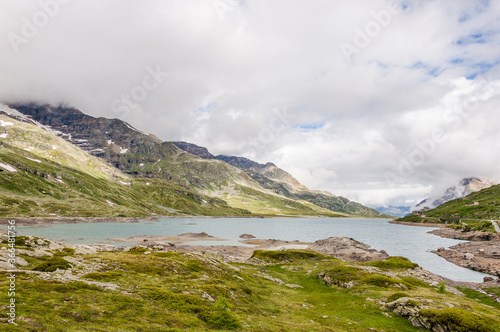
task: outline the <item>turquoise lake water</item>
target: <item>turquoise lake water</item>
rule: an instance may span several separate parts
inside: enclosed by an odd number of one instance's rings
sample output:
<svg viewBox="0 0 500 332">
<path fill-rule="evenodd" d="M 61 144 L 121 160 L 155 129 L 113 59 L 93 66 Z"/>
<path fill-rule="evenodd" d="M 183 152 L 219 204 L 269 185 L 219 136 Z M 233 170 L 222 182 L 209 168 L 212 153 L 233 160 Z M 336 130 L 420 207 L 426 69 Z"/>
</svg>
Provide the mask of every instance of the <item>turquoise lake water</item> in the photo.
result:
<svg viewBox="0 0 500 332">
<path fill-rule="evenodd" d="M 464 241 L 443 238 L 427 233 L 435 228 L 407 226 L 389 223 L 388 220 L 375 219 L 279 218 L 165 218 L 157 222 L 121 223 L 98 223 L 56 224 L 43 227 L 30 227 L 26 226 L 18 227 L 19 235 L 33 235 L 57 241 L 77 244 L 109 243 L 108 238 L 127 237 L 137 235 L 148 235 L 171 236 L 191 232 L 206 232 L 212 236 L 228 239 L 228 241 L 197 241 L 190 244 L 222 245 L 238 245 L 239 235 L 249 233 L 261 239 L 275 239 L 292 241 L 296 240 L 310 242 L 334 236 L 350 237 L 367 244 L 378 250 L 384 250 L 389 254 L 395 256 L 404 256 L 426 269 L 449 279 L 460 281 L 481 282 L 485 274 L 459 267 L 430 252 L 440 247 L 448 247 Z"/>
</svg>

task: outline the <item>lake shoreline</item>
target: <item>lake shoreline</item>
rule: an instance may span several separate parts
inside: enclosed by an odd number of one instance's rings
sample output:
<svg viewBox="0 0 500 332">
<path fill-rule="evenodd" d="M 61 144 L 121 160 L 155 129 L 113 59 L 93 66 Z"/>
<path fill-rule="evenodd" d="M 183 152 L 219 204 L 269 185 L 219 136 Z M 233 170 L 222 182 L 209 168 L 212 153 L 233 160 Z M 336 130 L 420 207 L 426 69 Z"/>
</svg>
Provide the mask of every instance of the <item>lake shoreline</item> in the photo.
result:
<svg viewBox="0 0 500 332">
<path fill-rule="evenodd" d="M 49 218 L 33 218 L 25 220 L 26 224 L 18 222 L 20 234 L 24 234 L 23 226 L 32 228 L 32 232 L 27 232 L 26 235 L 35 235 L 48 238 L 53 237 L 55 241 L 93 244 L 98 243 L 106 245 L 123 245 L 127 247 L 135 243 L 145 245 L 159 240 L 179 244 L 184 241 L 186 245 L 216 246 L 221 245 L 221 253 L 224 247 L 233 246 L 245 247 L 252 243 L 235 240 L 238 236 L 246 233 L 254 235 L 260 239 L 279 239 L 291 241 L 311 242 L 330 236 L 348 237 L 371 245 L 378 250 L 387 250 L 390 255 L 407 257 L 432 271 L 439 272 L 444 276 L 453 279 L 456 275 L 458 280 L 480 282 L 484 277 L 475 275 L 464 277 L 469 274 L 458 275 L 453 270 L 460 265 L 449 262 L 450 266 L 443 267 L 436 261 L 442 259 L 430 251 L 442 246 L 447 247 L 458 243 L 430 235 L 425 235 L 428 240 L 418 241 L 414 244 L 420 247 L 419 251 L 428 250 L 427 256 L 437 257 L 420 258 L 414 251 L 398 247 L 397 241 L 406 237 L 405 243 L 410 243 L 427 233 L 427 229 L 416 227 L 412 229 L 395 226 L 387 219 L 349 218 L 285 218 L 281 216 L 273 220 L 263 219 L 257 217 L 232 219 L 227 217 L 220 218 L 188 216 L 181 218 L 172 217 L 166 218 L 156 216 L 145 218 Z M 179 238 L 174 234 L 206 232 L 217 237 L 196 238 L 200 243 L 193 243 L 194 239 L 190 241 L 185 238 Z M 396 244 L 388 244 L 385 239 L 396 235 Z M 300 229 L 316 230 L 304 237 Z M 232 242 L 222 243 L 221 239 L 231 239 Z M 122 223 L 123 227 L 114 226 L 113 222 Z M 432 269 L 433 264 L 440 267 Z M 427 247 L 421 247 L 425 242 Z M 365 229 L 372 229 L 368 233 Z"/>
<path fill-rule="evenodd" d="M 30 226 L 34 227 L 55 224 L 67 224 L 90 223 L 137 223 L 146 221 L 153 222 L 157 222 L 163 219 L 213 219 L 236 218 L 261 219 L 303 218 L 326 219 L 362 219 L 387 220 L 387 218 L 350 217 L 334 217 L 318 216 L 296 215 L 287 215 L 265 216 L 254 215 L 248 216 L 206 216 L 187 215 L 183 216 L 157 216 L 135 217 L 4 217 L 0 218 L 0 225 L 8 225 L 8 221 L 15 220 L 17 225 L 24 226 Z"/>
<path fill-rule="evenodd" d="M 448 225 L 444 224 L 432 223 L 422 223 L 406 222 L 402 221 L 392 220 L 393 221 L 389 221 L 389 223 L 394 224 L 396 224 L 408 226 L 425 227 L 444 228 Z"/>
</svg>

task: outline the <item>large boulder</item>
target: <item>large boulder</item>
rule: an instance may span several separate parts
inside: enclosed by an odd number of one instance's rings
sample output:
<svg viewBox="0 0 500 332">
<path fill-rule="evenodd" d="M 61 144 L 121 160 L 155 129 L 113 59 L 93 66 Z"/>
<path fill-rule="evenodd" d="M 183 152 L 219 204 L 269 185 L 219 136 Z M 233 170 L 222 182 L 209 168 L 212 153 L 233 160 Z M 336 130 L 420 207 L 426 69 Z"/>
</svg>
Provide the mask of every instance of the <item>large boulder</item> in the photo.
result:
<svg viewBox="0 0 500 332">
<path fill-rule="evenodd" d="M 348 261 L 374 261 L 387 259 L 390 256 L 384 251 L 378 251 L 372 248 L 368 245 L 350 238 L 344 237 L 330 237 L 330 238 L 319 240 L 310 245 L 308 249 L 331 255 L 337 258 Z"/>
</svg>

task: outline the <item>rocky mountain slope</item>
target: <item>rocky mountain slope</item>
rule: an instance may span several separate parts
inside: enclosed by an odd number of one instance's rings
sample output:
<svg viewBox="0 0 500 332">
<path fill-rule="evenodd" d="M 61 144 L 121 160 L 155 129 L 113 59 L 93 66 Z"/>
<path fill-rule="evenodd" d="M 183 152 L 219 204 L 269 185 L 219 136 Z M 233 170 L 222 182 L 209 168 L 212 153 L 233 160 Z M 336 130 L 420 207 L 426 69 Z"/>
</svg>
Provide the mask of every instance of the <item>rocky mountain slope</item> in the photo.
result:
<svg viewBox="0 0 500 332">
<path fill-rule="evenodd" d="M 458 184 L 449 188 L 441 195 L 436 196 L 425 199 L 415 206 L 414 210 L 421 210 L 426 207 L 432 209 L 437 207 L 447 202 L 455 199 L 464 197 L 470 194 L 492 186 L 498 184 L 498 182 L 493 180 L 487 179 L 482 179 L 473 177 L 462 179 Z"/>
<path fill-rule="evenodd" d="M 184 142 L 173 142 L 180 148 L 193 154 L 201 153 L 200 157 L 205 158 L 216 158 L 241 169 L 263 187 L 273 192 L 291 199 L 306 201 L 326 209 L 337 212 L 360 216 L 375 217 L 390 217 L 375 210 L 352 201 L 340 196 L 336 196 L 328 192 L 316 191 L 311 190 L 304 186 L 290 174 L 272 163 L 261 164 L 243 157 L 219 155 L 214 157 L 206 148 Z"/>
<path fill-rule="evenodd" d="M 0 216 L 5 217 L 135 217 L 161 215 L 249 215 L 248 211 L 231 208 L 225 201 L 198 194 L 163 179 L 138 179 L 127 176 L 98 158 L 92 156 L 51 133 L 34 125 L 20 122 L 6 116 L 0 115 Z"/>
<path fill-rule="evenodd" d="M 30 104 L 13 104 L 8 107 L 3 107 L 0 111 L 20 121 L 35 125 L 49 133 L 53 134 L 82 149 L 95 157 L 99 157 L 128 176 L 136 178 L 163 179 L 174 185 L 181 186 L 185 190 L 194 190 L 197 194 L 223 199 L 235 208 L 242 208 L 258 214 L 322 215 L 333 216 L 344 216 L 312 204 L 282 197 L 263 187 L 240 169 L 217 159 L 204 159 L 184 151 L 171 142 L 163 142 L 154 135 L 141 132 L 123 121 L 116 119 L 96 118 L 89 116 L 73 107 Z"/>
</svg>

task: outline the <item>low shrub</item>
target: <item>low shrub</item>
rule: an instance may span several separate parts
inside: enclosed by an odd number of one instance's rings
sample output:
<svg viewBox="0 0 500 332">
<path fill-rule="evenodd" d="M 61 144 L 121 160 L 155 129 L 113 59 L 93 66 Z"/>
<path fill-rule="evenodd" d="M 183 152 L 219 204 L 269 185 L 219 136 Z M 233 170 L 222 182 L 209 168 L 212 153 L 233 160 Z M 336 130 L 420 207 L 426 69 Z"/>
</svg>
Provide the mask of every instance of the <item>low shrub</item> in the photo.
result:
<svg viewBox="0 0 500 332">
<path fill-rule="evenodd" d="M 181 294 L 153 287 L 148 289 L 149 296 L 154 300 L 161 303 L 170 309 L 182 312 L 200 313 L 204 309 L 208 308 L 206 301 L 194 295 L 188 294 Z"/>
<path fill-rule="evenodd" d="M 257 258 L 261 259 L 265 261 L 276 262 L 281 262 L 285 261 L 289 262 L 299 260 L 316 260 L 320 259 L 324 257 L 324 255 L 313 251 L 307 250 L 255 250 L 251 258 Z"/>
<path fill-rule="evenodd" d="M 53 272 L 57 270 L 58 269 L 62 270 L 66 270 L 70 268 L 71 267 L 70 263 L 62 258 L 55 256 L 41 263 L 32 269 L 35 271 L 48 272 Z"/>
<path fill-rule="evenodd" d="M 460 332 L 494 332 L 493 326 L 496 324 L 490 319 L 476 315 L 461 309 L 455 308 L 449 308 L 440 310 L 436 309 L 424 309 L 420 311 L 421 315 L 430 319 L 432 323 L 441 325 L 447 327 L 448 330 Z"/>
<path fill-rule="evenodd" d="M 404 276 L 398 275 L 398 279 L 399 278 L 409 285 L 419 287 L 430 287 L 429 284 L 428 284 L 421 280 L 417 278 L 408 276 Z"/>
<path fill-rule="evenodd" d="M 442 283 L 440 283 L 438 287 L 437 292 L 443 294 L 447 292 L 446 289 L 446 285 L 443 281 Z"/>
<path fill-rule="evenodd" d="M 402 292 L 397 292 L 392 294 L 387 298 L 387 302 L 392 302 L 404 297 L 411 297 L 407 294 Z"/>
<path fill-rule="evenodd" d="M 18 246 L 28 246 L 26 242 L 26 237 L 24 236 L 16 236 L 15 239 L 15 245 Z"/>
<path fill-rule="evenodd" d="M 133 254 L 142 254 L 150 249 L 136 246 L 133 247 L 131 247 L 128 251 L 128 253 Z"/>
<path fill-rule="evenodd" d="M 64 248 L 61 250 L 57 250 L 54 254 L 54 256 L 62 257 L 65 256 L 71 256 L 75 254 L 75 249 L 69 248 Z"/>
<path fill-rule="evenodd" d="M 493 298 L 476 290 L 464 287 L 457 287 L 457 289 L 461 291 L 466 297 L 479 301 L 484 304 L 500 309 L 500 303 Z M 489 292 L 490 292 L 488 288 L 483 289 Z"/>
<path fill-rule="evenodd" d="M 236 318 L 231 315 L 231 313 L 225 310 L 206 310 L 197 315 L 202 321 L 206 322 L 209 327 L 210 328 L 224 330 L 235 330 L 239 328 L 240 324 Z"/>
<path fill-rule="evenodd" d="M 412 262 L 406 258 L 404 257 L 397 256 L 393 257 L 389 257 L 387 260 L 381 261 L 374 261 L 369 263 L 369 265 L 388 270 L 397 269 L 414 269 L 419 266 L 418 265 L 418 264 Z"/>
<path fill-rule="evenodd" d="M 214 303 L 214 309 L 210 310 L 202 311 L 198 316 L 201 320 L 205 321 L 210 328 L 226 330 L 234 330 L 240 327 L 240 324 L 236 318 L 231 315 L 230 310 L 231 307 L 225 298 L 221 298 Z"/>
<path fill-rule="evenodd" d="M 408 299 L 405 303 L 407 307 L 408 306 L 417 307 L 421 305 L 420 302 L 417 301 L 412 299 Z"/>
<path fill-rule="evenodd" d="M 91 285 L 84 282 L 78 281 L 71 281 L 73 282 L 64 283 L 54 286 L 54 290 L 60 293 L 72 293 L 79 290 L 83 290 L 88 291 L 88 290 L 97 291 L 102 291 L 102 289 L 94 285 Z"/>
<path fill-rule="evenodd" d="M 211 328 L 225 330 L 233 330 L 241 327 L 238 321 L 230 312 L 230 306 L 225 298 L 221 298 L 212 304 L 194 295 L 174 293 L 169 291 L 152 287 L 148 289 L 149 297 L 172 310 L 184 313 L 195 313 L 199 319 L 203 321 Z"/>
<path fill-rule="evenodd" d="M 365 274 L 365 272 L 361 270 L 351 266 L 340 265 L 323 273 L 324 277 L 331 279 L 335 283 L 339 282 L 340 283 L 346 283 L 351 281 L 355 281 L 359 280 L 361 276 Z"/>
<path fill-rule="evenodd" d="M 374 275 L 369 275 L 363 278 L 362 277 L 362 281 L 368 284 L 369 284 L 380 287 L 388 287 L 403 283 L 401 280 L 393 278 L 378 274 L 372 274 Z"/>
<path fill-rule="evenodd" d="M 113 281 L 118 279 L 122 276 L 121 272 L 114 271 L 110 271 L 108 272 L 89 273 L 85 275 L 84 274 L 83 278 L 90 279 L 95 281 L 106 282 Z"/>
</svg>

